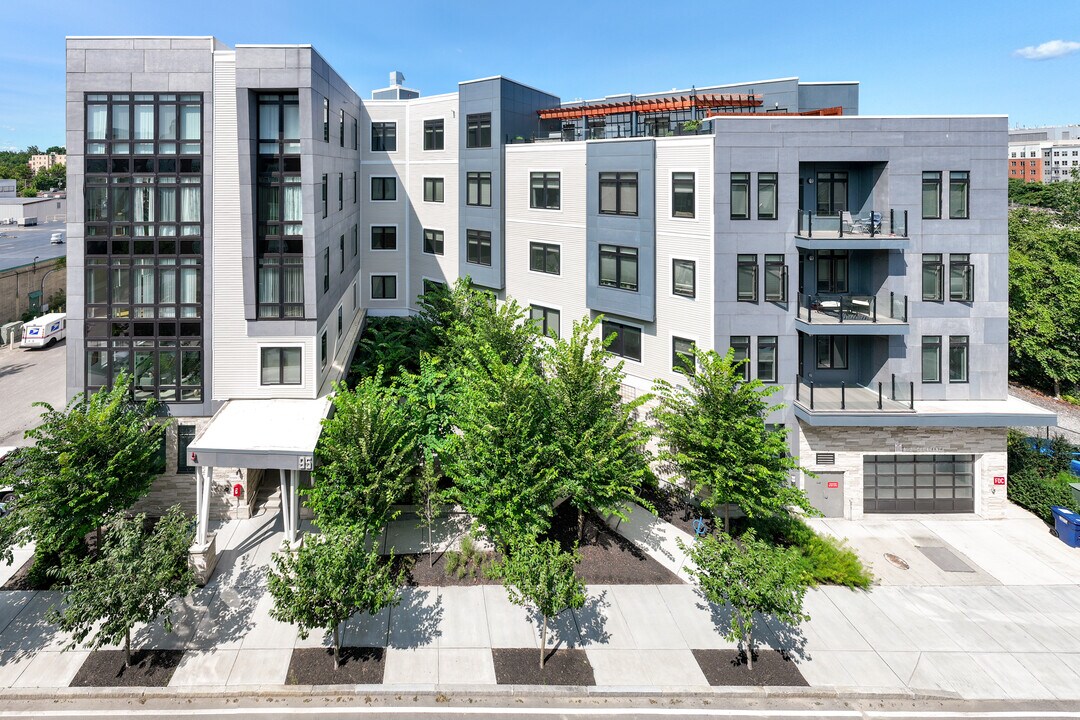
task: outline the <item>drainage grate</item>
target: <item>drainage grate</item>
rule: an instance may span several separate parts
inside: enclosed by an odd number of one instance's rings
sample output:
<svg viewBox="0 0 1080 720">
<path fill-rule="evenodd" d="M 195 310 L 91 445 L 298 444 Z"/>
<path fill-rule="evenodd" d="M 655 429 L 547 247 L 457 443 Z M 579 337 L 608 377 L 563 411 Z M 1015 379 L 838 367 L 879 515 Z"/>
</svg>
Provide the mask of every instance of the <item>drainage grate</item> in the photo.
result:
<svg viewBox="0 0 1080 720">
<path fill-rule="evenodd" d="M 968 565 L 949 549 L 945 547 L 935 546 L 916 546 L 918 550 L 942 570 L 946 572 L 954 572 L 973 573 L 976 571 Z"/>
<path fill-rule="evenodd" d="M 885 553 L 884 556 L 891 564 L 901 569 L 906 570 L 910 569 L 909 564 L 904 560 L 898 556 L 892 553 Z"/>
</svg>

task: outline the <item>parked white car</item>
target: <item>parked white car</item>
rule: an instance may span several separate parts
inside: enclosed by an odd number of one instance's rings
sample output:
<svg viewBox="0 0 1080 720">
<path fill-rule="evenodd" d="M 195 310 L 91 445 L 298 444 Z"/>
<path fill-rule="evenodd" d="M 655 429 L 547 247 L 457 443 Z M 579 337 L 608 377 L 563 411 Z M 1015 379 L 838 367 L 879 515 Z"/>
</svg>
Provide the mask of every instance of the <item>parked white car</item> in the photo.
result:
<svg viewBox="0 0 1080 720">
<path fill-rule="evenodd" d="M 50 244 L 64 244 L 64 233 L 59 231 L 51 233 L 50 240 Z"/>
</svg>

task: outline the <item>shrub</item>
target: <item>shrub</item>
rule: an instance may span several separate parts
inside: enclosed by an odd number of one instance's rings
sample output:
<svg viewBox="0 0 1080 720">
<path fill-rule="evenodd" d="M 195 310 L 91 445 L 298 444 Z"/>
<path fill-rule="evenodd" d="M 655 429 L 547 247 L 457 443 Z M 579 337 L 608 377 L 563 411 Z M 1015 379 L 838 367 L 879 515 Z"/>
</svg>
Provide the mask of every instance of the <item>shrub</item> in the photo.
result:
<svg viewBox="0 0 1080 720">
<path fill-rule="evenodd" d="M 1061 435 L 1054 435 L 1050 440 L 1029 438 L 1019 431 L 1009 431 L 1007 445 L 1008 471 L 1010 475 L 1031 471 L 1042 477 L 1051 477 L 1062 471 L 1068 471 L 1072 453 L 1078 449 Z M 1039 449 L 1032 447 L 1031 440 L 1035 441 Z"/>
<path fill-rule="evenodd" d="M 848 547 L 844 541 L 831 536 L 823 536 L 818 534 L 800 518 L 788 515 L 779 515 L 753 521 L 752 526 L 760 537 L 770 538 L 774 542 L 796 548 L 800 556 L 800 566 L 805 582 L 814 586 L 821 584 L 842 585 L 853 588 L 867 588 L 873 583 L 873 576 L 864 566 L 854 551 Z"/>
<path fill-rule="evenodd" d="M 1010 475 L 1009 480 L 1008 498 L 1016 504 L 1030 511 L 1049 524 L 1054 523 L 1050 507 L 1056 505 L 1065 507 L 1077 511 L 1077 505 L 1073 500 L 1069 483 L 1077 479 L 1065 471 L 1049 477 L 1043 477 L 1029 469 Z"/>
</svg>

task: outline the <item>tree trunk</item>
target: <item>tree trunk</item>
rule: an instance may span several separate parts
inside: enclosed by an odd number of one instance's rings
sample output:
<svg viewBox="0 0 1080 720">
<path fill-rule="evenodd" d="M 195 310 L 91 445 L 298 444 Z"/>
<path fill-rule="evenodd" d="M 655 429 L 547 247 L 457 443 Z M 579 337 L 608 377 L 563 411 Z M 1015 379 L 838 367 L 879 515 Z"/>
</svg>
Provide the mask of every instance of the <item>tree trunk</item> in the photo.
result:
<svg viewBox="0 0 1080 720">
<path fill-rule="evenodd" d="M 546 646 L 547 616 L 543 614 L 542 619 L 541 646 L 540 649 L 540 668 L 543 669 L 545 664 Z"/>
<path fill-rule="evenodd" d="M 730 504 L 725 502 L 724 507 L 724 530 L 725 534 L 729 534 L 730 530 Z"/>
<path fill-rule="evenodd" d="M 1053 381 L 1054 391 L 1054 395 L 1055 399 L 1061 399 L 1060 386 L 1060 381 L 1058 378 L 1054 378 Z"/>
<path fill-rule="evenodd" d="M 100 556 L 101 552 L 102 537 L 101 526 L 99 525 L 95 531 L 95 540 L 96 544 L 95 549 L 95 556 Z"/>
<path fill-rule="evenodd" d="M 334 667 L 336 671 L 340 665 L 340 656 L 339 652 L 340 642 L 340 623 L 334 625 L 333 633 Z"/>
<path fill-rule="evenodd" d="M 745 637 L 744 642 L 746 649 L 748 670 L 752 672 L 753 662 L 752 633 L 752 630 L 748 630 Z"/>
<path fill-rule="evenodd" d="M 584 529 L 585 515 L 583 510 L 579 508 L 578 513 L 578 543 L 581 544 L 584 540 Z"/>
<path fill-rule="evenodd" d="M 130 637 L 131 635 L 130 628 L 126 631 L 125 642 L 125 667 L 131 668 L 131 641 Z"/>
</svg>

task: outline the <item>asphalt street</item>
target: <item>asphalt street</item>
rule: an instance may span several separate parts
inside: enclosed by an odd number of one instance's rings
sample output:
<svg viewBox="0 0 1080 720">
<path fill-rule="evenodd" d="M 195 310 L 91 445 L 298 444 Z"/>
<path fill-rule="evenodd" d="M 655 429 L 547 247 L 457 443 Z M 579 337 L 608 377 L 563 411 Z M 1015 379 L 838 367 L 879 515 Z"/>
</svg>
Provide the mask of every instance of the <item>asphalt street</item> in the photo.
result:
<svg viewBox="0 0 1080 720">
<path fill-rule="evenodd" d="M 36 258 L 40 262 L 66 255 L 67 250 L 66 239 L 66 224 L 62 222 L 53 222 L 30 227 L 19 227 L 11 225 L 0 225 L 0 270 L 33 264 Z M 52 245 L 50 241 L 51 234 L 57 231 L 65 232 L 65 244 Z"/>
</svg>

